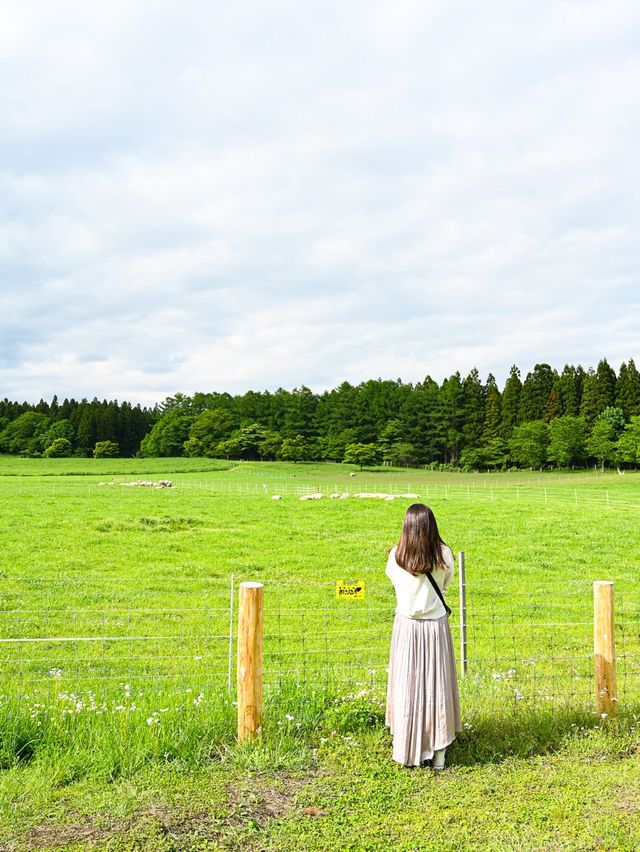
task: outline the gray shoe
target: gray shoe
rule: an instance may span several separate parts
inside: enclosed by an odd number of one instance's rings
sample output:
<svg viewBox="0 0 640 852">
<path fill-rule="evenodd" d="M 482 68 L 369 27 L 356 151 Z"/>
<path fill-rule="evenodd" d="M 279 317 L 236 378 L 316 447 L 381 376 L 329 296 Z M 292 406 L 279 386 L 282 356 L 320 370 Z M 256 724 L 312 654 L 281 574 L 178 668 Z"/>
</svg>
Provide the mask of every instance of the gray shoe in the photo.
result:
<svg viewBox="0 0 640 852">
<path fill-rule="evenodd" d="M 435 750 L 432 761 L 432 766 L 433 770 L 438 771 L 442 771 L 445 766 L 445 756 L 446 748 L 442 748 L 444 749 Z"/>
</svg>

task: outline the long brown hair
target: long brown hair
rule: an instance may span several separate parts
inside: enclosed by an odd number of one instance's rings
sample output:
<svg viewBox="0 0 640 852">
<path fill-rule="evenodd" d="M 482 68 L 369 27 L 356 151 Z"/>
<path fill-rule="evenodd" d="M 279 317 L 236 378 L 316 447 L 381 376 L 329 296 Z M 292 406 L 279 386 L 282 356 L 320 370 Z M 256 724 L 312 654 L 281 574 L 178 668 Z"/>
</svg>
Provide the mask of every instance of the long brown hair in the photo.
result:
<svg viewBox="0 0 640 852">
<path fill-rule="evenodd" d="M 410 505 L 405 515 L 400 538 L 395 555 L 396 563 L 411 574 L 427 574 L 440 567 L 446 567 L 442 551 L 443 545 L 447 546 L 439 534 L 436 519 L 431 509 L 423 504 L 418 503 Z"/>
</svg>

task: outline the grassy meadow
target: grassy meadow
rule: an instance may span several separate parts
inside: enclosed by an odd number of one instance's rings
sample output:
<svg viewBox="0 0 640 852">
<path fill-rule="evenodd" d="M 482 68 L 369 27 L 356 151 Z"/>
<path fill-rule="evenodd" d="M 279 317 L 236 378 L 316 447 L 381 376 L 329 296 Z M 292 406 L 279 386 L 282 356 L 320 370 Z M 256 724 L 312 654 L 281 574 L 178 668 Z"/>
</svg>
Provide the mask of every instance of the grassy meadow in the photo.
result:
<svg viewBox="0 0 640 852">
<path fill-rule="evenodd" d="M 385 468 L 362 472 L 344 465 L 225 462 L 199 459 L 34 460 L 0 457 L 0 767 L 0 848 L 217 849 L 553 848 L 636 848 L 640 840 L 638 817 L 639 762 L 635 744 L 640 710 L 639 474 L 614 472 L 459 474 Z M 441 779 L 391 766 L 383 713 L 386 666 L 394 602 L 384 571 L 387 550 L 395 543 L 411 493 L 433 506 L 444 539 L 466 556 L 468 673 L 460 682 L 465 729 L 449 752 L 450 768 Z M 238 582 L 255 579 L 265 584 L 265 718 L 261 742 L 241 747 L 234 745 L 235 632 Z M 619 720 L 600 719 L 593 714 L 592 582 L 600 578 L 616 582 Z M 365 600 L 336 600 L 335 585 L 337 580 L 366 582 Z M 452 627 L 457 648 L 460 623 L 456 587 L 451 589 Z M 130 483 L 170 478 L 173 488 L 153 488 Z M 421 845 L 424 832 L 432 834 L 433 846 Z M 309 493 L 322 493 L 322 500 L 299 500 Z M 357 493 L 392 495 L 387 500 Z"/>
</svg>

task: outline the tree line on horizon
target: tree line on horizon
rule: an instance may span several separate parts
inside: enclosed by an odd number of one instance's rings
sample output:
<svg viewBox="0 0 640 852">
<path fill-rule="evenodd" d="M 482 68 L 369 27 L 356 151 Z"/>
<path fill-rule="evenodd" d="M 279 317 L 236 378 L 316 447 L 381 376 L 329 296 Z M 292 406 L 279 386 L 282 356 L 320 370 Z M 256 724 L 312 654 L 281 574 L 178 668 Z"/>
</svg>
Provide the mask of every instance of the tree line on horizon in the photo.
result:
<svg viewBox="0 0 640 852">
<path fill-rule="evenodd" d="M 157 409 L 150 409 L 124 402 L 110 401 L 65 399 L 61 404 L 55 395 L 50 403 L 41 400 L 36 404 L 12 402 L 6 398 L 0 401 L 0 453 L 36 457 L 135 456 L 139 451 L 141 442 L 158 418 Z"/>
<path fill-rule="evenodd" d="M 476 368 L 464 377 L 457 372 L 439 384 L 429 376 L 417 384 L 378 379 L 355 385 L 345 382 L 331 390 L 316 394 L 306 387 L 270 392 L 176 394 L 152 409 L 104 400 L 26 403 L 0 402 L 0 452 L 28 455 L 117 455 L 217 457 L 230 459 L 351 462 L 365 467 L 381 463 L 402 466 L 426 465 L 479 469 L 505 469 L 509 467 L 565 467 L 598 464 L 636 465 L 640 460 L 640 376 L 633 360 L 622 363 L 617 374 L 604 358 L 594 370 L 567 364 L 561 372 L 539 363 L 523 378 L 514 364 L 501 391 L 491 373 L 483 383 Z"/>
</svg>

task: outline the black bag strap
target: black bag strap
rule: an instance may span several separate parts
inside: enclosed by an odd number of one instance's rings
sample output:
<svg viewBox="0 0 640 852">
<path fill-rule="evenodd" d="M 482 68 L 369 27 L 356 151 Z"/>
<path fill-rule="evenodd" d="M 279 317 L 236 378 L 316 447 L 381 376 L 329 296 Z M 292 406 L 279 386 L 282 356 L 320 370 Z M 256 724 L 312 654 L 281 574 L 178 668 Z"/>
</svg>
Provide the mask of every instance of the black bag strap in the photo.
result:
<svg viewBox="0 0 640 852">
<path fill-rule="evenodd" d="M 448 617 L 450 616 L 452 611 L 445 601 L 444 597 L 440 588 L 430 572 L 426 574 L 426 575 L 443 605 L 445 609 L 446 613 Z"/>
</svg>

